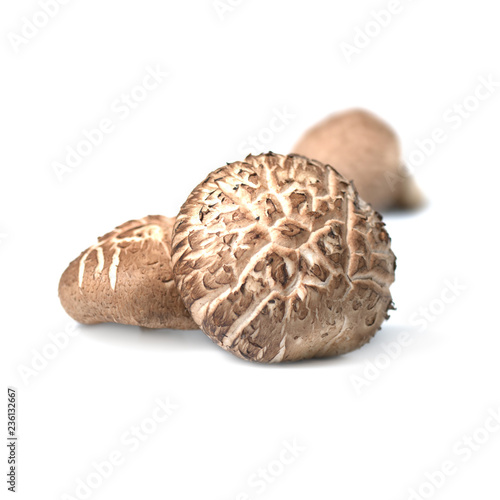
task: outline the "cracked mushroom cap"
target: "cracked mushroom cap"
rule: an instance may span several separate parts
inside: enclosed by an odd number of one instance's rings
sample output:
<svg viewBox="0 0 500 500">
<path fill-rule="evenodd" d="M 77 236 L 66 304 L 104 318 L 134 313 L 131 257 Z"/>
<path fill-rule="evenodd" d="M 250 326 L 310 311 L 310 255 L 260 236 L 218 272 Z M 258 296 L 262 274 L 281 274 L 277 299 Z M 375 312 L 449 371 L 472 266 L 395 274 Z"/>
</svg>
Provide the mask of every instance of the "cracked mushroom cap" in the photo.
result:
<svg viewBox="0 0 500 500">
<path fill-rule="evenodd" d="M 91 324 L 110 322 L 154 328 L 197 329 L 177 292 L 173 278 L 171 260 L 171 235 L 175 219 L 161 216 L 148 216 L 141 219 L 126 222 L 98 239 L 98 243 L 88 248 L 76 259 L 71 262 L 61 277 L 59 285 L 59 297 L 64 308 L 71 317 L 80 323 Z"/>
<path fill-rule="evenodd" d="M 213 172 L 192 192 L 180 210 L 174 229 L 172 248 L 172 259 L 177 287 L 194 320 L 218 345 L 242 358 L 264 362 L 290 361 L 346 353 L 366 343 L 380 327 L 392 303 L 389 288 L 394 279 L 395 258 L 390 248 L 390 239 L 379 214 L 359 198 L 353 186 L 333 168 L 297 155 L 286 156 L 269 153 L 257 156 L 248 156 L 245 161 L 232 163 Z"/>
<path fill-rule="evenodd" d="M 353 181 L 361 197 L 378 210 L 400 208 L 413 209 L 423 205 L 423 198 L 419 189 L 412 177 L 404 174 L 398 137 L 391 127 L 371 113 L 363 110 L 352 110 L 330 116 L 307 131 L 293 149 L 293 152 L 331 165 L 349 180 Z"/>
</svg>

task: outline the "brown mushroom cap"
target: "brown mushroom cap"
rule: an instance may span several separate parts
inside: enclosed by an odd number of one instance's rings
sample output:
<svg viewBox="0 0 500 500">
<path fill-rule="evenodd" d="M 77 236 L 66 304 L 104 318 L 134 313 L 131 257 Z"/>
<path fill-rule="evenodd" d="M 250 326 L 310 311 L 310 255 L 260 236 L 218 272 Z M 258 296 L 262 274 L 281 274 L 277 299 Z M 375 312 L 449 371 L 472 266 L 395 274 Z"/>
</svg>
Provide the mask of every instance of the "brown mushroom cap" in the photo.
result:
<svg viewBox="0 0 500 500">
<path fill-rule="evenodd" d="M 391 305 L 390 284 L 394 281 L 395 258 L 390 248 L 390 239 L 379 214 L 359 198 L 353 186 L 333 168 L 297 155 L 269 155 L 248 156 L 244 162 L 235 162 L 212 172 L 191 194 L 180 210 L 174 229 L 172 248 L 172 259 L 177 287 L 193 318 L 216 343 L 242 358 L 265 362 L 288 361 L 346 353 L 366 343 L 380 327 Z"/>
<path fill-rule="evenodd" d="M 423 204 L 423 197 L 413 178 L 405 174 L 402 168 L 400 145 L 397 135 L 390 126 L 371 113 L 363 110 L 352 110 L 330 116 L 307 131 L 295 146 L 293 152 L 331 165 L 349 180 L 353 181 L 361 197 L 378 210 L 397 208 L 417 208 Z"/>
<path fill-rule="evenodd" d="M 68 314 L 78 322 L 88 324 L 110 322 L 154 328 L 198 329 L 185 308 L 176 289 L 173 278 L 171 260 L 171 235 L 175 219 L 161 216 L 148 216 L 138 220 L 132 220 L 121 225 L 98 239 L 98 243 L 88 248 L 76 259 L 71 262 L 61 277 L 59 285 L 59 295 L 61 303 Z"/>
</svg>

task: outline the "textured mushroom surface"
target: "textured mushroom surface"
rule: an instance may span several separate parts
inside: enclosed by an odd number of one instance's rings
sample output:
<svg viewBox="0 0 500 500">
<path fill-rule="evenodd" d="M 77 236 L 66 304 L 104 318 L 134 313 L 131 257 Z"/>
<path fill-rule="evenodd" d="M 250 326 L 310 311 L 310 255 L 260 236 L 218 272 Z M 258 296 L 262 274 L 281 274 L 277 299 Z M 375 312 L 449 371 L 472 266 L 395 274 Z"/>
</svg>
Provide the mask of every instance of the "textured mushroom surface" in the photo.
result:
<svg viewBox="0 0 500 500">
<path fill-rule="evenodd" d="M 423 204 L 423 198 L 413 178 L 405 174 L 402 164 L 399 140 L 392 128 L 373 114 L 363 110 L 353 110 L 330 116 L 307 131 L 293 149 L 294 153 L 301 154 L 332 166 L 348 179 L 353 181 L 361 197 L 378 210 L 397 208 L 416 208 Z"/>
<path fill-rule="evenodd" d="M 297 155 L 282 156 L 270 154 L 247 157 L 245 161 L 232 163 L 213 172 L 193 191 L 181 209 L 174 228 L 172 258 L 175 279 L 180 293 L 193 318 L 216 343 L 242 358 L 265 362 L 288 361 L 346 353 L 366 343 L 380 327 L 392 302 L 389 287 L 394 280 L 395 258 L 390 248 L 390 239 L 379 214 L 359 198 L 352 185 L 332 168 Z"/>
<path fill-rule="evenodd" d="M 85 250 L 78 258 L 71 262 L 63 274 L 59 284 L 59 296 L 62 304 L 67 313 L 78 322 L 88 324 L 108 322 L 135 325 L 151 328 L 197 329 L 177 292 L 173 278 L 171 260 L 171 235 L 175 219 L 161 216 L 148 216 L 141 219 L 127 222 L 98 239 L 98 243 Z"/>
</svg>

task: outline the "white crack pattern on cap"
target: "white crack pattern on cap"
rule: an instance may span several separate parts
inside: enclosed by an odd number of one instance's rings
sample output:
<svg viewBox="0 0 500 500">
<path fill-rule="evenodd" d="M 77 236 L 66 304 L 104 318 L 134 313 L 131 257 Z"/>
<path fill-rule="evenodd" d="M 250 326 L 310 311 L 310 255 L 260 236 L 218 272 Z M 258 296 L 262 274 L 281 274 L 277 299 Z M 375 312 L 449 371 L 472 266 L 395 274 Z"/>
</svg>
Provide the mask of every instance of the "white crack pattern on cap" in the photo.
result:
<svg viewBox="0 0 500 500">
<path fill-rule="evenodd" d="M 97 264 L 94 270 L 94 275 L 100 275 L 104 269 L 105 259 L 104 261 L 103 245 L 108 245 L 111 251 L 113 249 L 112 260 L 108 272 L 110 286 L 114 291 L 116 286 L 117 270 L 120 263 L 120 254 L 122 248 L 132 243 L 139 243 L 142 247 L 148 238 L 159 243 L 164 247 L 167 254 L 170 254 L 170 250 L 165 244 L 162 228 L 156 224 L 149 223 L 143 218 L 138 221 L 143 222 L 144 226 L 136 227 L 130 231 L 130 236 L 122 236 L 121 232 L 117 228 L 113 231 L 99 238 L 98 243 L 90 247 L 82 256 L 80 260 L 78 273 L 79 287 L 82 287 L 85 270 L 86 262 L 91 253 L 96 251 L 97 255 Z"/>
<path fill-rule="evenodd" d="M 59 295 L 62 305 L 68 314 L 77 321 L 86 324 L 94 324 L 108 322 L 127 324 L 151 328 L 169 328 L 190 330 L 198 328 L 185 307 L 174 283 L 171 256 L 171 237 L 175 218 L 158 215 L 150 215 L 145 217 L 125 222 L 98 239 L 96 244 L 81 252 L 79 256 L 70 263 L 62 275 L 59 284 Z"/>
<path fill-rule="evenodd" d="M 338 354 L 351 350 L 368 341 L 383 321 L 391 304 L 389 286 L 394 279 L 395 258 L 390 248 L 390 239 L 379 214 L 359 198 L 352 185 L 332 168 L 297 155 L 249 155 L 244 162 L 235 162 L 213 172 L 193 191 L 179 213 L 173 235 L 173 254 L 174 276 L 180 293 L 193 318 L 215 342 L 238 356 L 259 361 L 282 361 Z"/>
</svg>

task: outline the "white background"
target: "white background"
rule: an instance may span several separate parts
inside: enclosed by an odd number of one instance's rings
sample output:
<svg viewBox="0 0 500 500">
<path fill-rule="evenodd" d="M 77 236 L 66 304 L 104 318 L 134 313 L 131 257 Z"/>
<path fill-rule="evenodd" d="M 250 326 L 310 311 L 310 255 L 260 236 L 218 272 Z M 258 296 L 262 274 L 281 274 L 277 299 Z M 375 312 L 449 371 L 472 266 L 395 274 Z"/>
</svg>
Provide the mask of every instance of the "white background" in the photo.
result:
<svg viewBox="0 0 500 500">
<path fill-rule="evenodd" d="M 2 384 L 19 388 L 19 458 L 18 499 L 76 498 L 75 486 L 116 449 L 125 459 L 91 494 L 90 498 L 207 499 L 279 499 L 408 499 L 411 488 L 438 499 L 499 498 L 500 432 L 481 432 L 490 412 L 499 410 L 498 247 L 499 87 L 465 119 L 452 121 L 453 107 L 474 93 L 481 77 L 500 81 L 498 13 L 492 0 L 401 1 L 401 11 L 348 62 L 341 49 L 372 19 L 372 12 L 388 8 L 385 1 L 245 0 L 219 15 L 211 0 L 169 1 L 72 0 L 21 46 L 13 42 L 41 7 L 33 0 L 1 3 L 0 153 L 0 267 L 2 322 Z M 445 129 L 446 139 L 414 172 L 429 202 L 424 212 L 385 217 L 398 260 L 397 279 L 392 289 L 397 309 L 370 345 L 340 358 L 269 367 L 242 361 L 216 347 L 202 332 L 150 331 L 115 325 L 80 327 L 64 349 L 28 378 L 19 373 L 52 342 L 50 337 L 72 323 L 59 304 L 56 285 L 66 265 L 99 236 L 124 221 L 150 214 L 174 215 L 191 189 L 213 169 L 242 158 L 246 138 L 260 133 L 265 139 L 262 149 L 286 154 L 305 129 L 331 112 L 355 106 L 371 109 L 388 121 L 400 134 L 406 159 L 435 128 Z M 116 126 L 83 161 L 59 181 L 52 167 L 105 117 Z M 179 408 L 133 452 L 120 440 L 123 434 L 152 415 L 157 397 L 169 397 Z M 113 107 L 123 93 L 129 93 L 157 65 L 170 74 L 124 119 Z M 439 489 L 425 487 L 426 475 L 438 470 L 446 460 L 455 463 L 455 471 Z M 278 109 L 294 116 L 272 138 L 264 131 Z M 304 448 L 291 464 L 277 465 L 285 440 Z M 411 339 L 390 362 L 380 354 L 404 332 Z M 254 475 L 271 464 L 273 482 L 257 489 Z M 485 442 L 470 453 L 462 442 L 466 434 Z M 421 307 L 433 309 L 432 321 L 423 321 Z M 353 384 L 369 374 L 360 392 Z M 459 291 L 447 292 L 449 282 L 459 284 Z M 5 447 L 0 458 L 6 464 Z"/>
</svg>

